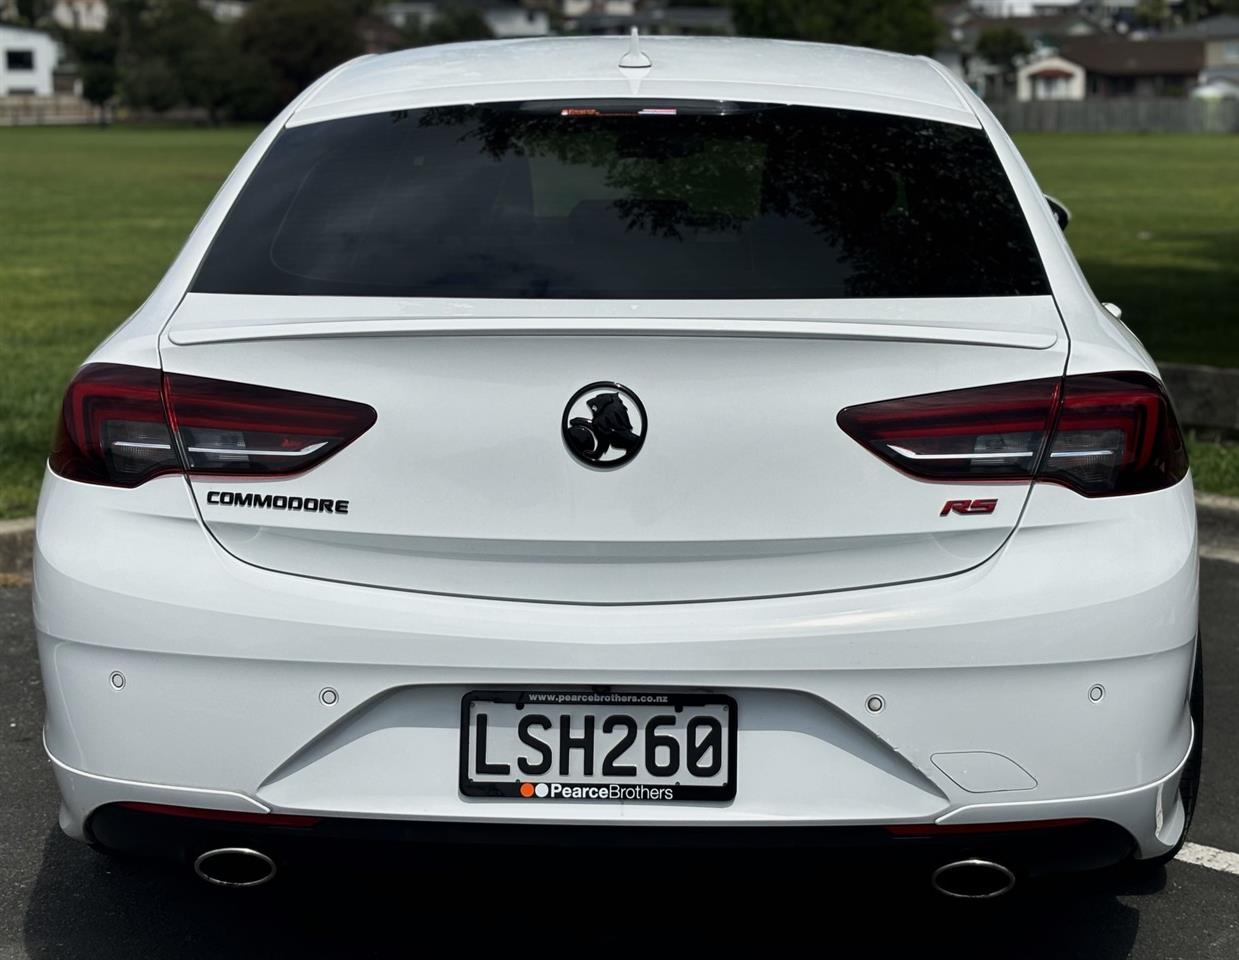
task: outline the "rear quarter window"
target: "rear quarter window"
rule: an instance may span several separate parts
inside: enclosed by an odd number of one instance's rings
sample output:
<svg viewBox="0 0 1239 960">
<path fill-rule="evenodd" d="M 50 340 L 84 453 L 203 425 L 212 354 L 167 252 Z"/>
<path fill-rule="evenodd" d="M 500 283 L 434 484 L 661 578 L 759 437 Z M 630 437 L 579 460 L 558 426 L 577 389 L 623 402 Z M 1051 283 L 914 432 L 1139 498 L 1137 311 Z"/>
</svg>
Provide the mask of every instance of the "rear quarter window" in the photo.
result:
<svg viewBox="0 0 1239 960">
<path fill-rule="evenodd" d="M 726 298 L 735 299 L 1014 296 L 1049 293 L 1033 238 L 1003 169 L 984 131 L 945 123 L 843 110 L 771 105 L 621 101 L 505 104 L 408 110 L 288 128 L 279 135 L 237 198 L 205 258 L 192 289 L 205 293 L 486 298 Z"/>
</svg>

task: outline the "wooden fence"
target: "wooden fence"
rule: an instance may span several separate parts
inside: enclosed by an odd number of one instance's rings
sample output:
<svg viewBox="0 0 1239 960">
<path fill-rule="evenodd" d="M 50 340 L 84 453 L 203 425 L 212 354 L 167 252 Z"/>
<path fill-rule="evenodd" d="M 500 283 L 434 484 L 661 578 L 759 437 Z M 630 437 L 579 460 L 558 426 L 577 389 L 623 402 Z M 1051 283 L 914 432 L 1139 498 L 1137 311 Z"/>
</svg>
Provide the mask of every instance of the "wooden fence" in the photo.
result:
<svg viewBox="0 0 1239 960">
<path fill-rule="evenodd" d="M 51 96 L 0 96 L 0 126 L 64 125 L 97 123 L 100 119 L 99 109 L 78 97 L 66 94 L 59 94 Z"/>
<path fill-rule="evenodd" d="M 1077 101 L 1041 101 L 992 103 L 990 107 L 1009 132 L 1034 132 L 1093 133 L 1128 132 L 1215 133 L 1239 133 L 1239 100 L 1200 100 L 1161 98 L 1114 98 Z"/>
</svg>

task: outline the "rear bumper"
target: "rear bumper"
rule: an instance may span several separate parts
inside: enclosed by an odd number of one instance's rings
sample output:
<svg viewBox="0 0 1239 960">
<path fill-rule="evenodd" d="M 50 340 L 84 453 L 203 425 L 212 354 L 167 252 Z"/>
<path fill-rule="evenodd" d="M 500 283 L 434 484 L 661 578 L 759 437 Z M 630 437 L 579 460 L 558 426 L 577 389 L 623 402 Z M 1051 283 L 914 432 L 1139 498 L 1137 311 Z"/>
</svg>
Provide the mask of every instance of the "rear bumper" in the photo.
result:
<svg viewBox="0 0 1239 960">
<path fill-rule="evenodd" d="M 399 869 L 439 854 L 451 856 L 466 847 L 503 848 L 508 854 L 534 853 L 543 867 L 560 849 L 577 859 L 582 852 L 622 851 L 628 856 L 687 850 L 703 855 L 753 850 L 827 858 L 836 866 L 842 863 L 875 868 L 893 864 L 930 871 L 946 863 L 973 858 L 999 862 L 1021 876 L 1100 868 L 1125 860 L 1136 846 L 1130 834 L 1118 825 L 1098 820 L 1051 822 L 1039 828 L 913 836 L 898 835 L 881 827 L 754 827 L 745 829 L 706 827 L 671 829 L 654 827 L 456 823 L 329 818 L 302 827 L 225 824 L 127 808 L 113 803 L 96 810 L 89 822 L 89 834 L 96 843 L 109 850 L 191 863 L 206 850 L 241 847 L 260 851 L 282 866 L 356 862 Z"/>
<path fill-rule="evenodd" d="M 129 512 L 122 491 L 89 489 L 50 477 L 41 506 L 36 557 L 36 619 L 48 706 L 45 739 L 63 795 L 62 826 L 74 837 L 87 838 L 102 807 L 124 801 L 321 816 L 334 822 L 537 827 L 786 828 L 795 832 L 909 823 L 957 824 L 1089 818 L 1117 825 L 1143 857 L 1166 852 L 1182 832 L 1177 780 L 1194 735 L 1186 702 L 1196 624 L 1196 563 L 1191 486 L 1088 506 L 1088 519 L 1070 520 L 1076 495 L 1052 487 L 1035 490 L 1022 528 L 993 560 L 954 578 L 844 593 L 732 603 L 596 608 L 435 597 L 285 576 L 240 564 L 205 535 L 180 480 L 154 481 L 148 494 L 164 498 L 158 511 Z M 740 712 L 737 799 L 727 804 L 607 804 L 472 800 L 457 791 L 460 697 L 471 689 L 599 686 L 720 690 L 736 697 Z M 885 700 L 879 714 L 865 708 L 873 693 Z M 330 707 L 319 698 L 327 686 L 339 693 Z M 1106 690 L 1099 703 L 1088 696 L 1095 684 Z"/>
<path fill-rule="evenodd" d="M 436 820 L 359 817 L 307 817 L 305 824 L 286 824 L 284 815 L 260 813 L 226 796 L 159 785 L 114 782 L 56 766 L 56 776 L 65 799 L 61 825 L 80 838 L 113 851 L 190 863 L 207 850 L 238 846 L 261 851 L 280 864 L 364 861 L 370 865 L 406 866 L 410 859 L 470 846 L 553 849 L 647 851 L 670 850 L 716 851 L 769 850 L 828 856 L 832 863 L 878 867 L 893 864 L 930 869 L 957 860 L 976 858 L 1000 863 L 1022 876 L 1101 868 L 1135 855 L 1157 855 L 1171 846 L 1150 835 L 1149 811 L 1171 811 L 1162 837 L 1176 837 L 1182 825 L 1175 795 L 1179 768 L 1160 781 L 1118 796 L 1063 798 L 1051 805 L 995 806 L 986 811 L 991 820 L 891 825 L 711 825 L 708 818 L 654 826 L 618 823 L 578 823 L 467 819 Z M 183 816 L 170 812 L 189 803 L 212 805 L 198 810 L 239 812 L 245 822 L 198 818 L 188 805 Z M 170 804 L 165 812 L 133 809 L 116 797 L 145 797 L 135 803 Z M 74 799 L 90 811 L 81 821 L 69 805 Z M 260 822 L 270 815 L 274 826 Z"/>
</svg>

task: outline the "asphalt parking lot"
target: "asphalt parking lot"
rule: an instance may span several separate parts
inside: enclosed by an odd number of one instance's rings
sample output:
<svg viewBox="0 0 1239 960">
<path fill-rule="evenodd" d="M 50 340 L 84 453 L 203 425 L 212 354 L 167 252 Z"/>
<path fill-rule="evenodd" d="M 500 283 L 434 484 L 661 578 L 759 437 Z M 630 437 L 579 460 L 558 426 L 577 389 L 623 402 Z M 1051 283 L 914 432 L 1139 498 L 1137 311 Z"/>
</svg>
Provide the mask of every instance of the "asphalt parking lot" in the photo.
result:
<svg viewBox="0 0 1239 960">
<path fill-rule="evenodd" d="M 472 849 L 447 862 L 410 862 L 406 873 L 379 877 L 323 872 L 283 875 L 266 888 L 239 894 L 210 888 L 182 868 L 108 858 L 64 838 L 56 825 L 56 794 L 40 739 L 43 701 L 31 632 L 29 587 L 0 587 L 0 684 L 3 736 L 0 740 L 0 958 L 379 957 L 477 951 L 651 951 L 749 941 L 811 943 L 825 956 L 1108 958 L 1239 958 L 1239 875 L 1181 861 L 1138 883 L 1116 870 L 1030 885 L 994 904 L 954 904 L 927 891 L 922 877 L 857 877 L 832 871 L 830 864 L 744 855 L 704 865 L 691 855 L 536 855 Z M 1204 784 L 1192 841 L 1221 851 L 1239 850 L 1239 563 L 1204 560 L 1202 609 L 1208 689 Z"/>
</svg>

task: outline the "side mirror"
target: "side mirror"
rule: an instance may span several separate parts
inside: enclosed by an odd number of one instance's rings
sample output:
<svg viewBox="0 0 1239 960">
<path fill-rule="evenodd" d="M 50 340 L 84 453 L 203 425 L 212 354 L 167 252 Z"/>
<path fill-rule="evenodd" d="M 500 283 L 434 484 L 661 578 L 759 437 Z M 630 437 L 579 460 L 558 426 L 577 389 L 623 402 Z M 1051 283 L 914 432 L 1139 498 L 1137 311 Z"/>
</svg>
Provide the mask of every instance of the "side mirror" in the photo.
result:
<svg viewBox="0 0 1239 960">
<path fill-rule="evenodd" d="M 1062 202 L 1047 194 L 1045 198 L 1060 228 L 1065 231 L 1070 223 L 1071 217 L 1070 211 Z"/>
</svg>

